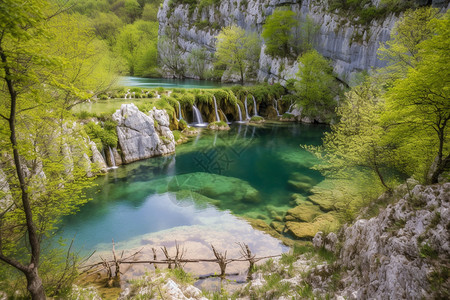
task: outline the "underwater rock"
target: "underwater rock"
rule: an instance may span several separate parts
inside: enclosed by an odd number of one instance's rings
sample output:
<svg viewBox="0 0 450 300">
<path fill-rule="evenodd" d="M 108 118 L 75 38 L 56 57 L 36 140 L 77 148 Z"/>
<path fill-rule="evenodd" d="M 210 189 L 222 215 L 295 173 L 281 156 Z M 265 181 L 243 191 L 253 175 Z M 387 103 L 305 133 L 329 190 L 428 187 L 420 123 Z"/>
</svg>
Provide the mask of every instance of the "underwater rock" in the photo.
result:
<svg viewBox="0 0 450 300">
<path fill-rule="evenodd" d="M 217 199 L 224 199 L 231 200 L 238 202 L 240 201 L 252 203 L 256 203 L 261 201 L 259 191 L 254 188 L 247 182 L 241 179 L 203 172 L 198 172 L 196 173 L 191 173 L 175 176 L 169 181 L 167 187 L 169 192 L 170 191 L 190 190 L 210 198 Z"/>
<path fill-rule="evenodd" d="M 339 229 L 340 223 L 335 213 L 329 212 L 331 213 L 327 213 L 319 215 L 311 222 L 307 222 L 287 221 L 285 225 L 285 232 L 293 235 L 298 238 L 303 239 L 311 239 L 315 236 L 318 231 L 335 231 Z"/>
<path fill-rule="evenodd" d="M 310 202 L 305 202 L 287 211 L 285 218 L 285 221 L 293 221 L 308 222 L 312 222 L 319 214 L 323 214 L 324 212 L 320 210 L 320 207 Z"/>
<path fill-rule="evenodd" d="M 274 221 L 272 222 L 271 222 L 270 226 L 279 233 L 282 233 L 284 229 L 285 225 L 283 224 L 285 223 Z"/>
<path fill-rule="evenodd" d="M 305 182 L 292 180 L 288 180 L 288 183 L 290 187 L 295 189 L 296 190 L 305 192 L 309 192 L 313 186 L 312 184 Z"/>
<path fill-rule="evenodd" d="M 348 209 L 349 202 L 354 207 L 359 207 L 363 200 L 360 193 L 358 193 L 358 187 L 349 181 L 345 180 L 326 179 L 321 182 L 313 187 L 310 192 L 313 193 L 308 198 L 312 203 L 319 205 L 322 210 L 327 211 L 335 210 L 340 208 L 344 209 Z"/>
</svg>

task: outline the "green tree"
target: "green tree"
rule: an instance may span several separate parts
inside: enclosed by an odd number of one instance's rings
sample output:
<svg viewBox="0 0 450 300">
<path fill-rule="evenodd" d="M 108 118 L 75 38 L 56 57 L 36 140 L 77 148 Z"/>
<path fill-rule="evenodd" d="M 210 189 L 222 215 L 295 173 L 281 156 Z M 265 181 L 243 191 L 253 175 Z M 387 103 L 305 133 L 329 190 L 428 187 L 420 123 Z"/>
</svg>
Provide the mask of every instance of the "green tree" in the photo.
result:
<svg viewBox="0 0 450 300">
<path fill-rule="evenodd" d="M 226 65 L 231 71 L 239 71 L 241 83 L 244 83 L 245 76 L 249 68 L 258 65 L 260 49 L 260 41 L 255 33 L 248 33 L 243 29 L 235 25 L 231 25 L 231 26 L 223 28 L 217 37 L 217 41 L 215 57 L 217 61 L 217 65 Z"/>
<path fill-rule="evenodd" d="M 343 178 L 347 178 L 358 169 L 372 172 L 379 178 L 380 182 L 386 189 L 391 189 L 386 180 L 392 158 L 391 152 L 388 142 L 386 145 L 383 140 L 385 129 L 380 119 L 380 115 L 384 110 L 384 102 L 381 96 L 381 90 L 369 82 L 366 82 L 361 85 L 354 88 L 346 94 L 345 100 L 341 104 L 337 110 L 337 114 L 340 118 L 340 122 L 332 126 L 332 133 L 325 133 L 324 142 L 324 147 L 326 151 L 323 157 L 327 163 L 322 167 L 322 171 L 329 175 Z"/>
<path fill-rule="evenodd" d="M 307 115 L 314 115 L 323 112 L 333 111 L 336 105 L 336 101 L 334 99 L 339 93 L 339 87 L 333 73 L 333 69 L 327 60 L 314 49 L 303 54 L 299 59 L 299 70 L 297 74 L 298 81 L 296 82 L 295 87 L 298 97 L 298 104 L 303 108 L 303 112 Z"/>
<path fill-rule="evenodd" d="M 206 78 L 206 74 L 208 63 L 212 62 L 211 61 L 211 55 L 205 49 L 201 48 L 196 48 L 191 51 L 187 58 L 187 67 L 189 72 L 196 76 L 200 79 L 204 79 Z"/>
<path fill-rule="evenodd" d="M 157 22 L 150 22 L 139 20 L 132 24 L 129 24 L 123 27 L 118 35 L 115 50 L 120 56 L 124 58 L 127 64 L 129 74 L 131 75 L 142 76 L 156 67 L 157 63 L 158 24 Z"/>
<path fill-rule="evenodd" d="M 382 70 L 387 74 L 383 79 L 388 84 L 400 76 L 406 75 L 407 69 L 416 65 L 420 61 L 419 44 L 425 40 L 431 37 L 432 30 L 429 23 L 432 19 L 436 18 L 439 10 L 429 7 L 419 9 L 406 11 L 402 19 L 397 22 L 391 32 L 391 39 L 381 46 L 378 51 L 380 59 L 387 61 L 389 67 Z"/>
<path fill-rule="evenodd" d="M 293 34 L 293 47 L 296 53 L 300 54 L 307 51 L 312 49 L 314 45 L 314 41 L 317 33 L 321 27 L 307 14 L 306 17 L 302 18 L 298 21 L 299 26 L 292 28 Z"/>
<path fill-rule="evenodd" d="M 295 13 L 293 11 L 282 8 L 276 8 L 273 14 L 266 19 L 266 22 L 263 26 L 263 30 L 261 35 L 265 42 L 266 46 L 265 53 L 274 57 L 277 56 L 281 56 L 285 57 L 290 55 L 293 45 L 294 41 L 293 30 L 298 26 L 298 22 L 295 17 Z"/>
<path fill-rule="evenodd" d="M 421 42 L 414 46 L 412 53 L 414 63 L 408 65 L 405 75 L 395 80 L 386 95 L 386 110 L 383 115 L 383 119 L 389 126 L 389 134 L 392 141 L 398 148 L 399 155 L 408 160 L 406 172 L 422 177 L 436 156 L 436 169 L 428 180 L 432 183 L 436 183 L 439 175 L 450 160 L 450 149 L 448 142 L 450 136 L 448 126 L 450 118 L 450 95 L 449 91 L 450 75 L 449 61 L 450 57 L 450 15 L 448 11 L 443 18 L 430 20 L 424 25 L 432 38 L 423 37 Z M 399 40 L 391 43 L 394 47 L 402 48 L 403 41 Z M 427 8 L 424 12 L 430 12 Z M 423 16 L 419 12 L 417 16 Z"/>
<path fill-rule="evenodd" d="M 45 0 L 33 1 L 6 0 L 0 2 L 0 78 L 3 83 L 0 87 L 0 165 L 6 181 L 7 193 L 4 198 L 7 202 L 0 213 L 0 259 L 3 268 L 7 265 L 23 273 L 27 282 L 27 289 L 33 299 L 45 299 L 46 290 L 40 272 L 41 266 L 46 263 L 41 261 L 41 243 L 52 233 L 60 216 L 73 212 L 77 206 L 87 200 L 80 193 L 91 181 L 85 176 L 91 164 L 86 158 L 86 149 L 83 142 L 83 134 L 78 127 L 67 121 L 69 114 L 67 110 L 75 100 L 88 98 L 90 94 L 85 92 L 86 87 L 94 87 L 97 76 L 95 65 L 99 60 L 99 44 L 93 42 L 93 32 L 74 19 L 63 14 L 64 7 L 55 7 Z M 51 272 L 58 273 L 58 269 Z"/>
</svg>

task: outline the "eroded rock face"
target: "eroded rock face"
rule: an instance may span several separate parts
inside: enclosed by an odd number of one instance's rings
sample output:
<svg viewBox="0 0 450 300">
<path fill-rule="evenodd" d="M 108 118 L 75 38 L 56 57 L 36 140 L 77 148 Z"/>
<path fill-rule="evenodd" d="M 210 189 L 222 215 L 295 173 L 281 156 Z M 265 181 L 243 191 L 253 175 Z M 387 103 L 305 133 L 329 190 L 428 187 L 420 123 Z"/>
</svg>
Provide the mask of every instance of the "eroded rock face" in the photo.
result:
<svg viewBox="0 0 450 300">
<path fill-rule="evenodd" d="M 441 276 L 443 268 L 448 268 L 448 260 L 450 256 L 450 236 L 449 232 L 450 216 L 450 182 L 440 185 L 424 186 L 418 185 L 395 204 L 389 206 L 376 217 L 368 220 L 360 219 L 343 231 L 341 238 L 343 244 L 339 256 L 339 266 L 349 269 L 342 280 L 345 288 L 341 295 L 354 299 L 365 299 L 369 298 L 386 299 L 426 299 L 446 297 L 450 283 L 448 278 Z"/>
<path fill-rule="evenodd" d="M 391 30 L 398 19 L 392 14 L 381 20 L 375 20 L 366 26 L 352 24 L 344 14 L 339 15 L 328 11 L 326 1 L 307 0 L 303 1 L 281 0 L 260 0 L 238 1 L 230 0 L 220 1 L 220 5 L 204 7 L 201 11 L 198 7 L 190 14 L 188 5 L 176 5 L 172 10 L 169 5 L 170 0 L 165 0 L 158 14 L 159 26 L 159 36 L 170 36 L 169 32 L 177 32 L 175 41 L 182 51 L 180 55 L 186 60 L 190 52 L 195 49 L 203 48 L 212 54 L 215 52 L 216 37 L 219 32 L 218 28 L 235 24 L 247 30 L 261 34 L 263 25 L 276 8 L 283 5 L 287 6 L 303 19 L 309 15 L 320 28 L 315 36 L 315 47 L 323 55 L 333 61 L 334 69 L 342 80 L 349 81 L 353 73 L 365 70 L 369 70 L 373 67 L 383 67 L 386 63 L 377 58 L 377 52 L 379 45 L 389 39 Z M 287 79 L 295 78 L 298 71 L 298 62 L 291 58 L 273 58 L 265 54 L 263 44 L 260 55 L 259 66 L 257 73 L 257 80 L 262 81 L 266 79 L 272 81 L 284 83 Z M 197 27 L 200 22 L 219 25 L 215 26 Z M 240 79 L 228 74 L 227 80 Z M 185 74 L 190 77 L 196 77 L 188 72 Z M 167 71 L 166 76 L 174 76 Z M 377 1 L 373 1 L 376 6 Z"/>
<path fill-rule="evenodd" d="M 147 115 L 139 110 L 134 104 L 122 104 L 121 109 L 117 110 L 113 115 L 113 119 L 118 123 L 117 128 L 118 140 L 122 153 L 123 162 L 127 163 L 155 156 L 171 153 L 175 151 L 175 143 L 173 135 L 169 128 L 169 118 L 167 114 L 164 110 L 158 110 L 155 108 Z"/>
</svg>

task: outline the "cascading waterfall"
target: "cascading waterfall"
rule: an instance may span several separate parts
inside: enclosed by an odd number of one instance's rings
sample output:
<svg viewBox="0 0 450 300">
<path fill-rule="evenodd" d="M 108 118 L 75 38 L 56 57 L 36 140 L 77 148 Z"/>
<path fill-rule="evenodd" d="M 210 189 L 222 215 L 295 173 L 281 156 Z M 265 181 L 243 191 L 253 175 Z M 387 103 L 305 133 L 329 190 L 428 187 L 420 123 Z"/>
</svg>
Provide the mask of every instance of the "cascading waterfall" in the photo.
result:
<svg viewBox="0 0 450 300">
<path fill-rule="evenodd" d="M 247 97 L 246 95 L 244 104 L 245 108 L 246 116 L 246 120 L 249 120 L 250 118 L 248 113 L 247 102 Z"/>
<path fill-rule="evenodd" d="M 294 103 L 291 103 L 287 111 L 285 112 L 290 113 L 291 111 L 292 106 L 293 108 Z"/>
<path fill-rule="evenodd" d="M 242 115 L 241 111 L 240 106 L 237 102 L 236 104 L 238 109 L 239 117 L 239 122 L 242 122 Z"/>
<path fill-rule="evenodd" d="M 182 119 L 181 107 L 180 102 L 178 102 L 179 116 L 178 122 L 179 121 Z"/>
<path fill-rule="evenodd" d="M 117 168 L 114 155 L 111 147 L 109 145 L 109 152 L 111 164 L 112 164 L 111 168 Z"/>
<path fill-rule="evenodd" d="M 218 112 L 216 100 L 215 96 L 213 96 L 214 104 L 215 108 L 216 122 L 220 122 L 220 118 Z"/>
<path fill-rule="evenodd" d="M 257 111 L 256 103 L 255 99 L 256 98 L 252 95 L 254 106 L 254 116 L 258 116 Z"/>
<path fill-rule="evenodd" d="M 281 116 L 280 115 L 278 108 L 278 104 L 276 99 L 274 99 L 274 103 L 275 103 L 274 107 L 276 111 L 277 115 L 277 116 Z"/>
<path fill-rule="evenodd" d="M 161 95 L 159 94 L 157 94 L 157 99 L 160 99 L 161 97 Z"/>
<path fill-rule="evenodd" d="M 203 120 L 200 112 L 198 108 L 194 105 L 192 106 L 193 110 L 194 118 L 194 122 L 196 121 L 198 123 L 193 123 L 195 124 L 193 125 L 201 126 L 205 126 L 208 124 L 203 121 Z"/>
</svg>

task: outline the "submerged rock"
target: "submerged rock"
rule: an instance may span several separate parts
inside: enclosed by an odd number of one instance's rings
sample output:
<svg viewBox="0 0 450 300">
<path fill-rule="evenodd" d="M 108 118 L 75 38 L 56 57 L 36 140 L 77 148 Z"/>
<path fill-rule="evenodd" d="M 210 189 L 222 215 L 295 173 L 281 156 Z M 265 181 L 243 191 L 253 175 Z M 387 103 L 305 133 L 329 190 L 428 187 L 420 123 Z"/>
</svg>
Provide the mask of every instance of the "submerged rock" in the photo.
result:
<svg viewBox="0 0 450 300">
<path fill-rule="evenodd" d="M 285 221 L 291 221 L 308 222 L 312 222 L 319 214 L 323 214 L 324 212 L 320 210 L 320 207 L 310 202 L 305 202 L 287 211 L 285 218 Z"/>
<path fill-rule="evenodd" d="M 118 141 L 122 152 L 123 162 L 127 163 L 155 156 L 171 153 L 175 151 L 175 143 L 173 135 L 169 128 L 169 118 L 167 114 L 164 110 L 158 110 L 154 108 L 150 111 L 149 116 L 142 112 L 133 104 L 122 104 L 121 109 L 116 111 L 113 115 L 113 120 L 117 122 L 117 127 Z"/>
<path fill-rule="evenodd" d="M 340 222 L 335 213 L 329 212 L 330 213 L 321 214 L 316 217 L 310 222 L 287 221 L 285 225 L 285 232 L 290 234 L 297 238 L 302 239 L 306 239 L 310 240 L 315 236 L 317 232 L 322 231 L 334 231 L 338 230 L 340 226 Z"/>
<path fill-rule="evenodd" d="M 261 198 L 260 197 L 259 191 L 254 188 L 247 182 L 238 178 L 223 176 L 215 174 L 203 172 L 197 172 L 195 173 L 191 173 L 175 176 L 167 181 L 167 190 L 170 191 L 175 192 L 183 190 L 189 190 L 213 199 L 224 199 L 238 203 L 241 201 L 245 202 L 254 203 L 260 202 Z"/>
</svg>

